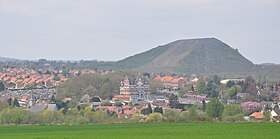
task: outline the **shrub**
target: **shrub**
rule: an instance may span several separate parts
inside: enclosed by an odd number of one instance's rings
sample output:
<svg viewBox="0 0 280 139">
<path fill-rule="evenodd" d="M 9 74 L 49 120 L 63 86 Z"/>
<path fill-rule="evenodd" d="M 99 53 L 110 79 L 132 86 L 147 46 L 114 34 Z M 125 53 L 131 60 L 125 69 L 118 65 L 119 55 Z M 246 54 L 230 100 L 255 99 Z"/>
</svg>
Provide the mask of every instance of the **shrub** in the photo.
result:
<svg viewBox="0 0 280 139">
<path fill-rule="evenodd" d="M 190 120 L 189 117 L 189 112 L 185 111 L 184 111 L 180 113 L 179 117 L 179 121 L 185 122 Z"/>
<path fill-rule="evenodd" d="M 240 113 L 232 116 L 227 116 L 223 118 L 224 121 L 231 122 L 243 121 L 244 119 L 243 118 L 244 114 Z"/>
<path fill-rule="evenodd" d="M 161 122 L 162 120 L 162 115 L 159 113 L 153 113 L 149 115 L 145 121 L 146 122 Z"/>
<path fill-rule="evenodd" d="M 163 115 L 165 118 L 166 116 L 166 121 L 171 122 L 176 122 L 179 118 L 180 113 L 177 111 L 173 109 L 168 109 L 167 111 L 166 109 Z"/>
</svg>

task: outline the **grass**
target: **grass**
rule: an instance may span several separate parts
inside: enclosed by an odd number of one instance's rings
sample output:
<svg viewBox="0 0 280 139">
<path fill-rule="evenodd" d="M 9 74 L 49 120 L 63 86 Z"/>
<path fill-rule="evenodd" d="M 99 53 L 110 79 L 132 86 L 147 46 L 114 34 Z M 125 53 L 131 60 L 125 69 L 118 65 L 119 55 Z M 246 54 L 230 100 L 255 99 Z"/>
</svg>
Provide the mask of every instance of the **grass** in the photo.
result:
<svg viewBox="0 0 280 139">
<path fill-rule="evenodd" d="M 164 139 L 202 139 L 206 138 L 215 139 L 245 139 L 249 138 L 254 139 L 274 139 L 280 137 L 280 127 L 278 124 L 256 123 L 160 123 L 156 124 L 119 124 L 97 125 L 87 125 L 49 126 L 0 126 L 0 139 L 50 139 L 54 138 L 63 139 L 82 138 L 105 139 L 157 139 L 155 138 Z"/>
</svg>

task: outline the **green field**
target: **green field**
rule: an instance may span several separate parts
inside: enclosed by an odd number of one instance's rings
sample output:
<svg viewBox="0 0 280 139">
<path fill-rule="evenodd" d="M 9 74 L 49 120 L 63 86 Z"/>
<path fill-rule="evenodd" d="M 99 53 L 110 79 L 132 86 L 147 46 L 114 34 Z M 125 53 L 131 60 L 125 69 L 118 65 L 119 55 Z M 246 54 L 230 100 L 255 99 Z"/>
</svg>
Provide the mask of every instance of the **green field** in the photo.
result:
<svg viewBox="0 0 280 139">
<path fill-rule="evenodd" d="M 188 138 L 193 139 L 209 138 L 216 139 L 218 138 L 223 139 L 242 139 L 246 138 L 257 139 L 273 139 L 280 138 L 280 124 L 250 123 L 160 123 L 158 124 L 119 124 L 97 125 L 79 125 L 57 126 L 0 126 L 0 139 L 11 139 L 15 138 L 22 139 L 44 139 L 57 138 L 62 139 L 75 138 L 88 139 L 86 138 L 97 139 L 157 139 L 155 138 L 164 139 L 184 139 Z"/>
</svg>

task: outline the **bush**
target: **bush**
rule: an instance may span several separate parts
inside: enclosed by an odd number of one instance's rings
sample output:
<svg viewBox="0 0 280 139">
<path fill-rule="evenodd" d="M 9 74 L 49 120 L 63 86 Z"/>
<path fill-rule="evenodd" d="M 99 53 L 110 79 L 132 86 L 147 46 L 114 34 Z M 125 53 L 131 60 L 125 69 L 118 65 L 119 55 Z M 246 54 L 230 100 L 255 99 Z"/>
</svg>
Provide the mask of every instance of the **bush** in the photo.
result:
<svg viewBox="0 0 280 139">
<path fill-rule="evenodd" d="M 270 113 L 268 112 L 266 113 L 264 113 L 264 118 L 261 120 L 264 122 L 269 122 L 270 120 Z"/>
<path fill-rule="evenodd" d="M 240 105 L 232 104 L 228 105 L 226 105 L 223 113 L 223 117 L 234 116 L 238 114 L 243 114 L 243 111 Z"/>
<path fill-rule="evenodd" d="M 212 122 L 213 121 L 212 118 L 211 118 L 206 115 L 200 115 L 196 117 L 196 121 L 205 122 Z"/>
<path fill-rule="evenodd" d="M 144 117 L 138 114 L 134 114 L 129 120 L 131 121 L 129 122 L 136 123 L 141 122 L 143 118 Z"/>
<path fill-rule="evenodd" d="M 209 117 L 214 118 L 219 118 L 219 120 L 222 116 L 224 110 L 224 106 L 221 102 L 220 103 L 218 99 L 212 99 L 208 104 L 207 102 L 206 108 L 206 112 Z"/>
<path fill-rule="evenodd" d="M 163 110 L 162 107 L 156 107 L 154 110 L 154 112 L 157 112 L 163 114 Z"/>
<path fill-rule="evenodd" d="M 185 111 L 184 111 L 180 113 L 179 117 L 179 121 L 186 122 L 190 120 L 189 117 L 189 112 Z"/>
<path fill-rule="evenodd" d="M 244 114 L 240 113 L 232 116 L 227 116 L 223 118 L 224 121 L 231 122 L 243 121 L 244 119 L 243 118 Z"/>
<path fill-rule="evenodd" d="M 146 122 L 161 122 L 162 120 L 162 115 L 159 113 L 153 113 L 149 115 L 145 121 Z"/>
<path fill-rule="evenodd" d="M 77 124 L 85 124 L 89 122 L 88 119 L 87 119 L 83 117 L 78 117 L 77 122 Z"/>
<path fill-rule="evenodd" d="M 8 108 L 4 110 L 3 110 L 0 115 L 0 119 L 1 123 L 6 124 L 28 124 L 30 122 L 28 117 L 28 113 L 30 112 L 24 110 L 20 108 Z"/>
<path fill-rule="evenodd" d="M 163 115 L 164 116 L 166 121 L 171 122 L 176 122 L 179 118 L 180 113 L 177 111 L 173 109 L 168 109 L 167 111 L 166 109 Z"/>
<path fill-rule="evenodd" d="M 188 109 L 188 118 L 190 121 L 194 121 L 198 115 L 197 113 L 198 109 L 196 106 L 192 106 L 192 107 Z"/>
</svg>

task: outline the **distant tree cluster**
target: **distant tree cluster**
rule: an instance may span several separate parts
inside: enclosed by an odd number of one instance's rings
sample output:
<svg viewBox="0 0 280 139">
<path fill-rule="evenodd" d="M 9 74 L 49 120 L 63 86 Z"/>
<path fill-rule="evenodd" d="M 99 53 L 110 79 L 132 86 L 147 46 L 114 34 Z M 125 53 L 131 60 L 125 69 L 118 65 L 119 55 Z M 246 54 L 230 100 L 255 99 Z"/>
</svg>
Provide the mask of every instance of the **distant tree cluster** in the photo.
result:
<svg viewBox="0 0 280 139">
<path fill-rule="evenodd" d="M 1 80 L 0 83 L 0 92 L 4 91 L 5 90 L 5 86 L 3 82 Z"/>
<path fill-rule="evenodd" d="M 212 99 L 209 103 L 204 106 L 196 105 L 186 109 L 186 111 L 182 111 L 178 109 L 166 109 L 164 110 L 160 107 L 155 107 L 153 110 L 150 104 L 144 109 L 139 113 L 127 116 L 123 115 L 119 115 L 119 117 L 116 113 L 103 110 L 97 110 L 89 106 L 85 105 L 80 105 L 74 104 L 70 102 L 65 102 L 56 100 L 54 101 L 57 105 L 60 111 L 54 112 L 48 109 L 41 112 L 35 113 L 28 111 L 16 106 L 8 101 L 6 102 L 0 100 L 0 124 L 95 124 L 118 123 L 123 123 L 146 122 L 178 122 L 201 121 L 214 121 L 218 120 L 229 121 L 233 122 L 236 121 L 242 121 L 244 113 L 240 106 L 234 104 L 225 106 L 217 99 Z"/>
<path fill-rule="evenodd" d="M 209 97 L 213 98 L 217 98 L 219 95 L 219 90 L 218 88 L 220 84 L 221 78 L 216 75 L 215 74 L 212 78 L 212 79 L 207 76 L 204 77 L 204 79 L 199 79 L 197 83 L 196 81 L 195 87 L 196 85 L 196 90 L 194 90 L 193 84 L 192 87 L 191 85 L 189 90 L 192 92 L 194 92 L 198 94 L 205 94 Z"/>
<path fill-rule="evenodd" d="M 63 84 L 57 87 L 57 93 L 56 97 L 59 99 L 62 99 L 66 97 L 71 97 L 72 99 L 79 100 L 85 95 L 94 96 L 100 96 L 104 98 L 112 98 L 114 95 L 119 93 L 119 84 L 121 80 L 124 76 L 126 74 L 122 73 L 110 73 L 106 75 L 102 75 L 95 73 L 97 74 L 89 75 L 81 75 L 77 77 L 75 77 L 69 80 Z"/>
</svg>

